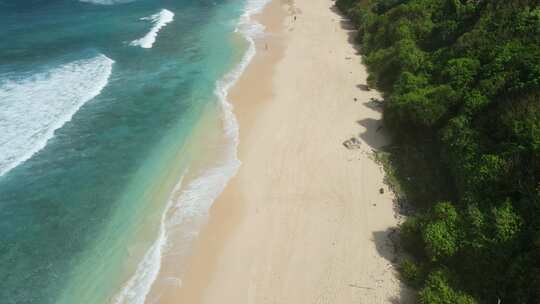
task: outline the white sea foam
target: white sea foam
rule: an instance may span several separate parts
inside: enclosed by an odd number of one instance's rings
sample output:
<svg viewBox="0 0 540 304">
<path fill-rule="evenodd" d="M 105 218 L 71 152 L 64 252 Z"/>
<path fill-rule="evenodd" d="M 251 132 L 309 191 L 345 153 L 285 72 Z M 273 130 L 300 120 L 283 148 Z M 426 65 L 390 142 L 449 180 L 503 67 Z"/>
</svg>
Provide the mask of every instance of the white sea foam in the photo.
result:
<svg viewBox="0 0 540 304">
<path fill-rule="evenodd" d="M 139 46 L 143 48 L 152 48 L 153 45 L 160 30 L 169 23 L 174 20 L 174 13 L 166 9 L 162 9 L 160 12 L 147 17 L 141 18 L 141 20 L 147 20 L 153 22 L 153 27 L 146 35 L 139 39 L 132 41 L 129 45 L 135 46 Z"/>
<path fill-rule="evenodd" d="M 8 80 L 0 83 L 0 176 L 27 160 L 46 145 L 47 141 L 54 136 L 54 131 L 68 122 L 81 106 L 98 95 L 106 85 L 111 74 L 114 61 L 103 55 L 99 55 L 93 58 L 75 61 L 36 75 L 20 80 Z"/>
<path fill-rule="evenodd" d="M 81 2 L 89 3 L 93 4 L 102 5 L 111 5 L 122 4 L 132 2 L 136 0 L 78 0 Z"/>
<path fill-rule="evenodd" d="M 224 190 L 228 182 L 236 173 L 241 163 L 237 156 L 237 149 L 239 141 L 239 126 L 233 111 L 233 106 L 228 100 L 229 89 L 234 85 L 252 60 L 256 53 L 254 38 L 263 33 L 264 27 L 251 19 L 252 15 L 261 11 L 270 0 L 249 1 L 235 31 L 241 33 L 250 44 L 240 63 L 231 71 L 216 83 L 215 94 L 218 98 L 222 111 L 222 115 L 225 136 L 230 142 L 223 154 L 219 164 L 206 171 L 192 181 L 182 190 L 181 181 L 175 188 L 167 204 L 160 227 L 158 238 L 146 253 L 143 259 L 139 264 L 135 274 L 126 284 L 116 298 L 115 304 L 143 304 L 156 279 L 161 267 L 161 261 L 163 254 L 167 249 L 167 236 L 174 231 L 182 231 L 183 235 L 182 240 L 188 242 L 194 239 L 197 235 L 208 214 L 210 208 L 215 200 Z M 177 278 L 167 278 L 168 281 L 174 280 L 176 285 L 181 284 L 181 280 Z"/>
<path fill-rule="evenodd" d="M 138 265 L 136 272 L 129 280 L 115 299 L 115 303 L 122 304 L 143 304 L 150 289 L 157 277 L 161 266 L 161 261 L 163 252 L 167 243 L 167 235 L 166 231 L 167 227 L 167 215 L 174 204 L 174 198 L 181 188 L 183 177 L 176 186 L 170 196 L 161 218 L 160 225 L 158 233 L 158 237 L 145 254 L 142 260 Z"/>
</svg>

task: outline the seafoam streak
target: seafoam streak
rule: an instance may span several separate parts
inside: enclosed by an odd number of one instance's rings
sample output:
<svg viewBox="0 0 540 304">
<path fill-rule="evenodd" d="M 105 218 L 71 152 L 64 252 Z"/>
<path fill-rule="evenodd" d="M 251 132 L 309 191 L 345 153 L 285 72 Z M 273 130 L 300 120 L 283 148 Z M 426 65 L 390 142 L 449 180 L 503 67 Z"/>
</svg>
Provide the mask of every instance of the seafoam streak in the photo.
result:
<svg viewBox="0 0 540 304">
<path fill-rule="evenodd" d="M 34 154 L 44 148 L 48 140 L 54 136 L 54 132 L 68 122 L 81 106 L 98 95 L 106 85 L 111 74 L 114 61 L 103 55 L 99 55 L 93 58 L 75 61 L 43 73 L 37 74 L 21 80 L 9 80 L 0 82 L 0 176 L 27 160 Z"/>
<path fill-rule="evenodd" d="M 167 244 L 167 216 L 174 203 L 174 198 L 181 189 L 183 177 L 182 177 L 170 196 L 161 218 L 160 225 L 158 232 L 158 237 L 145 254 L 142 260 L 138 265 L 135 274 L 130 278 L 121 291 L 116 297 L 114 302 L 118 304 L 143 304 L 150 289 L 157 277 L 161 266 L 161 261 L 163 252 Z"/>
<path fill-rule="evenodd" d="M 139 39 L 132 41 L 129 45 L 135 46 L 139 46 L 143 48 L 151 48 L 155 42 L 158 34 L 161 29 L 162 28 L 174 20 L 174 13 L 166 9 L 162 9 L 160 12 L 147 17 L 141 18 L 141 20 L 149 20 L 154 24 L 151 30 L 143 37 Z"/>
<path fill-rule="evenodd" d="M 132 2 L 136 0 L 80 0 L 80 2 L 82 2 L 100 5 L 111 5 L 122 4 Z"/>
</svg>

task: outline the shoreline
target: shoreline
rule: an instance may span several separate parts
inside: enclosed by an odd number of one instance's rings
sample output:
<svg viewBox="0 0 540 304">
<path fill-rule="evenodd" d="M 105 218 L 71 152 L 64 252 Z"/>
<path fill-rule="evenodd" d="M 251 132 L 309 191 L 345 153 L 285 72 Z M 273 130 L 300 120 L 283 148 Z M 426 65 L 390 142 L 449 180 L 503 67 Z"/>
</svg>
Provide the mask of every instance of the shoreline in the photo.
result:
<svg viewBox="0 0 540 304">
<path fill-rule="evenodd" d="M 114 298 L 115 303 L 135 302 L 140 303 L 165 299 L 170 292 L 181 285 L 185 267 L 186 257 L 191 251 L 198 234 L 208 217 L 208 211 L 229 181 L 235 174 L 240 164 L 237 154 L 238 140 L 239 142 L 238 124 L 229 95 L 256 55 L 255 40 L 263 34 L 264 30 L 259 22 L 253 18 L 261 12 L 270 0 L 248 2 L 235 30 L 239 34 L 231 39 L 240 39 L 247 45 L 238 62 L 215 83 L 214 95 L 217 99 L 215 104 L 206 106 L 200 119 L 186 143 L 183 150 L 192 156 L 189 166 L 185 168 L 179 180 L 175 179 L 175 186 L 168 195 L 167 203 L 162 214 L 157 238 L 138 263 L 136 271 L 123 285 Z M 175 163 L 181 162 L 178 158 Z"/>
<path fill-rule="evenodd" d="M 219 301 L 242 303 L 278 302 L 283 303 L 350 303 L 361 301 L 372 303 L 389 303 L 407 292 L 396 277 L 393 248 L 388 243 L 388 236 L 398 223 L 393 210 L 393 197 L 389 190 L 380 195 L 379 188 L 389 189 L 383 183 L 383 172 L 371 157 L 371 153 L 389 142 L 378 128 L 381 122 L 381 113 L 369 101 L 380 96 L 374 91 L 363 91 L 357 82 L 366 80 L 367 73 L 361 62 L 360 56 L 349 42 L 351 34 L 345 28 L 345 22 L 333 9 L 333 2 L 320 0 L 316 2 L 304 0 L 274 0 L 255 18 L 266 27 L 265 35 L 256 39 L 257 53 L 229 93 L 240 128 L 240 142 L 237 153 L 243 164 L 211 207 L 207 222 L 200 233 L 186 263 L 187 269 L 180 288 L 169 288 L 160 295 L 160 303 L 215 303 Z M 344 143 L 353 138 L 362 143 L 351 149 L 344 148 Z"/>
</svg>

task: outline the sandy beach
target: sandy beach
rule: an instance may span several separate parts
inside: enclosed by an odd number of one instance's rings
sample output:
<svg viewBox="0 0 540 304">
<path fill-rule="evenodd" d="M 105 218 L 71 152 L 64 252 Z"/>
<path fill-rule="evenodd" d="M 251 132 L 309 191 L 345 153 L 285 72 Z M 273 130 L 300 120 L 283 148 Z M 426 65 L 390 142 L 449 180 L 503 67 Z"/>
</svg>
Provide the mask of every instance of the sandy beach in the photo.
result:
<svg viewBox="0 0 540 304">
<path fill-rule="evenodd" d="M 396 228 L 398 220 L 394 210 L 392 194 L 384 183 L 382 169 L 373 160 L 372 152 L 389 143 L 381 124 L 381 109 L 370 99 L 380 97 L 376 91 L 365 89 L 367 72 L 356 49 L 351 43 L 353 34 L 330 0 L 274 0 L 257 19 L 266 26 L 266 35 L 257 41 L 257 55 L 230 94 L 240 126 L 239 156 L 242 166 L 212 207 L 207 223 L 201 232 L 187 263 L 187 272 L 182 279 L 182 287 L 164 292 L 160 303 L 387 303 L 405 303 L 405 292 L 396 275 L 395 250 L 387 236 Z"/>
</svg>

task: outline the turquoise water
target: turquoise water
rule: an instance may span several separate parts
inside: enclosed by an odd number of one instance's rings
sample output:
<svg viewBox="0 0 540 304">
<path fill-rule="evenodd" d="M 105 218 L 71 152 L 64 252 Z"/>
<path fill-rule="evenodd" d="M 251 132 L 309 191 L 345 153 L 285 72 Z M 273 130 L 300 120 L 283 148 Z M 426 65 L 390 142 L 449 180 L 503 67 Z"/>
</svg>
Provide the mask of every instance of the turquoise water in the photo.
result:
<svg viewBox="0 0 540 304">
<path fill-rule="evenodd" d="M 160 181 L 164 172 L 179 178 L 189 165 L 189 157 L 185 158 L 186 163 L 170 165 L 185 148 L 184 144 L 206 108 L 218 107 L 219 101 L 215 94 L 216 82 L 237 64 L 246 47 L 236 42 L 234 32 L 245 9 L 245 0 L 148 0 L 126 1 L 100 0 L 87 1 L 65 0 L 0 0 L 0 77 L 0 303 L 108 303 L 118 293 L 136 265 L 121 262 L 133 256 L 140 257 L 151 243 L 158 227 L 150 227 L 144 241 L 134 245 L 134 228 L 143 223 L 159 225 L 159 214 L 165 207 L 167 198 L 153 195 L 156 188 L 161 192 L 173 191 L 174 183 Z M 144 220 L 149 212 L 154 219 Z"/>
</svg>

